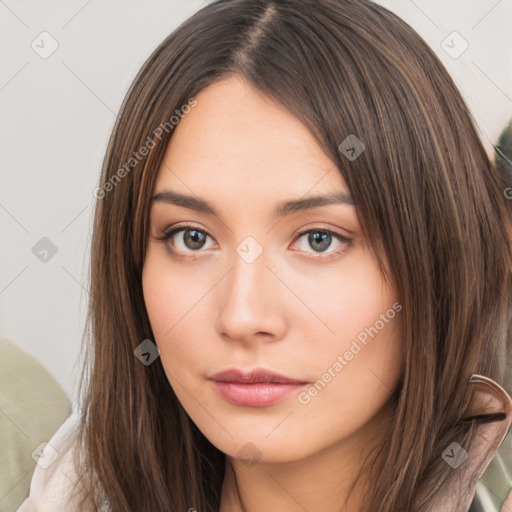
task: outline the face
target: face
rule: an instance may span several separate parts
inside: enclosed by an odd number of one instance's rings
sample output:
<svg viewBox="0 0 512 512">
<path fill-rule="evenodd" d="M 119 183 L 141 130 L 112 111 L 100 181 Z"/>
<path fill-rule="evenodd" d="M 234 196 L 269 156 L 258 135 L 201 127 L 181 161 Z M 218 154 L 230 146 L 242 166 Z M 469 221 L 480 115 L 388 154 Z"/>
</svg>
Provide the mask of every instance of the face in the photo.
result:
<svg viewBox="0 0 512 512">
<path fill-rule="evenodd" d="M 169 383 L 192 421 L 217 448 L 232 457 L 278 462 L 298 460 L 363 433 L 385 409 L 400 377 L 402 365 L 401 308 L 393 287 L 384 282 L 361 229 L 349 192 L 333 161 L 326 156 L 303 124 L 278 104 L 236 76 L 211 85 L 196 96 L 197 104 L 178 124 L 168 147 L 153 193 L 148 249 L 143 270 L 144 297 L 155 339 Z M 235 368 L 243 373 L 257 369 L 279 374 L 294 382 L 276 382 L 276 377 L 254 377 L 252 383 L 234 382 L 233 375 L 211 379 L 216 373 Z M 296 206 L 278 209 L 285 203 L 328 194 L 340 196 L 341 202 L 301 209 Z M 192 196 L 188 201 L 177 201 L 178 195 Z"/>
</svg>

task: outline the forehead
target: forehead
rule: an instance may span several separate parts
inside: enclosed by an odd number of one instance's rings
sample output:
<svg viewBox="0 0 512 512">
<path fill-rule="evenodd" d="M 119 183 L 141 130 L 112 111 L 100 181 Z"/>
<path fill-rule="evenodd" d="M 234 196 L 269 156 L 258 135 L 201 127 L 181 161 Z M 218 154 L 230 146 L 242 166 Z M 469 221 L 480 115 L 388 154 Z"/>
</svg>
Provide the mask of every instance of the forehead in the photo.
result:
<svg viewBox="0 0 512 512">
<path fill-rule="evenodd" d="M 343 180 L 333 161 L 326 155 L 310 132 L 300 121 L 281 105 L 236 75 L 208 86 L 196 95 L 197 105 L 181 119 L 174 131 L 161 166 L 155 189 L 171 188 L 185 192 L 191 188 L 203 197 L 222 190 L 227 194 L 239 195 L 265 193 L 267 198 L 272 195 L 291 197 L 302 196 L 308 193 L 321 193 L 347 190 Z"/>
</svg>

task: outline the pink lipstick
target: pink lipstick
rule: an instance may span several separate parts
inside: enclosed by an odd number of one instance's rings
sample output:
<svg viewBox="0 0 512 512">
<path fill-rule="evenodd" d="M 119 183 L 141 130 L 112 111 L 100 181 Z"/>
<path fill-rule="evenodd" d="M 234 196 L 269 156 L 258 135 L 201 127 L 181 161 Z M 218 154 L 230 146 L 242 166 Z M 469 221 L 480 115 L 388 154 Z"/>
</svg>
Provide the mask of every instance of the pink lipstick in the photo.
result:
<svg viewBox="0 0 512 512">
<path fill-rule="evenodd" d="M 308 382 L 290 378 L 281 375 L 264 369 L 256 369 L 245 371 L 240 369 L 232 368 L 217 373 L 209 377 L 212 381 L 215 389 L 218 394 L 233 404 L 254 407 L 262 407 L 270 405 L 282 400 L 296 392 L 309 383 Z"/>
</svg>

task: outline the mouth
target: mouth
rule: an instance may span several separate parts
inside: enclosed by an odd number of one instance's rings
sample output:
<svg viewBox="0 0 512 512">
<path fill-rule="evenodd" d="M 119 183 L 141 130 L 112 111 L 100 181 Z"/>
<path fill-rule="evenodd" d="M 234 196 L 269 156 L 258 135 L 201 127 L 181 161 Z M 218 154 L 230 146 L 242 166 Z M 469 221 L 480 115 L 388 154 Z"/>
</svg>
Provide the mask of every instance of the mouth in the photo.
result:
<svg viewBox="0 0 512 512">
<path fill-rule="evenodd" d="M 310 383 L 308 382 L 291 378 L 263 369 L 258 369 L 246 371 L 239 369 L 228 369 L 213 375 L 209 377 L 217 393 L 232 404 L 253 407 L 265 407 L 280 401 L 295 393 Z"/>
</svg>

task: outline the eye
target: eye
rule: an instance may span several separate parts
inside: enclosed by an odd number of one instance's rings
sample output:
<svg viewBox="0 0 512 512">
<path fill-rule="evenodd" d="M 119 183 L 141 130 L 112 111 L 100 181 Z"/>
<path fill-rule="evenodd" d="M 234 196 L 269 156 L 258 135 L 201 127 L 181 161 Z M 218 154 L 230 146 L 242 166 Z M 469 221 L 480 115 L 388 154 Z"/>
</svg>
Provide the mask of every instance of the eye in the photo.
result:
<svg viewBox="0 0 512 512">
<path fill-rule="evenodd" d="M 172 254 L 201 252 L 201 249 L 208 248 L 206 243 L 208 238 L 212 238 L 207 232 L 192 225 L 181 225 L 170 230 L 160 237 L 156 237 L 157 241 L 165 242 Z M 313 257 L 329 258 L 339 254 L 348 247 L 352 246 L 353 240 L 333 231 L 322 228 L 308 229 L 298 234 L 293 243 L 304 238 L 309 246 L 313 248 L 313 252 L 318 253 Z M 325 252 L 332 244 L 334 239 L 340 248 L 337 250 Z M 306 252 L 310 252 L 303 248 L 299 248 L 300 251 Z M 176 237 L 179 233 L 184 233 L 180 236 Z M 306 239 L 304 235 L 308 235 Z"/>
<path fill-rule="evenodd" d="M 172 253 L 184 253 L 199 252 L 199 250 L 205 247 L 207 238 L 211 238 L 209 234 L 192 225 L 182 225 L 167 232 L 162 236 L 156 239 L 163 242 L 169 242 L 168 247 Z M 181 236 L 176 237 L 176 241 L 173 240 L 178 233 L 183 232 Z"/>
<path fill-rule="evenodd" d="M 327 229 L 311 229 L 300 233 L 295 240 L 299 241 L 304 238 L 308 246 L 312 248 L 318 254 L 313 257 L 326 257 L 328 258 L 339 254 L 347 247 L 353 246 L 352 245 L 353 240 L 346 237 L 340 234 Z M 333 239 L 337 241 L 340 248 L 341 249 L 328 252 L 325 251 L 332 245 Z M 300 251 L 310 252 L 301 248 Z M 323 254 L 327 254 L 327 256 L 323 256 Z"/>
</svg>

